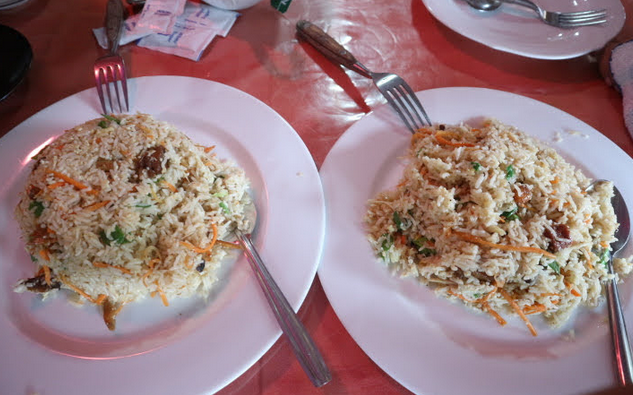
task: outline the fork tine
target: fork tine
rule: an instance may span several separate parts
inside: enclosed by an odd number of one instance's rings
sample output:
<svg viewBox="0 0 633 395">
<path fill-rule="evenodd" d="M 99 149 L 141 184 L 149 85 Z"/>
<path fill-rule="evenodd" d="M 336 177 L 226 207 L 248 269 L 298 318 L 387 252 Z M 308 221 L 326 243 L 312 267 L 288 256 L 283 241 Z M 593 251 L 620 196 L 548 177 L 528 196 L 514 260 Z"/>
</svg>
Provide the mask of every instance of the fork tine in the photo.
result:
<svg viewBox="0 0 633 395">
<path fill-rule="evenodd" d="M 423 125 L 418 124 L 415 118 L 412 114 L 412 112 L 403 99 L 402 94 L 396 89 L 388 89 L 387 92 L 390 96 L 398 109 L 402 119 L 406 121 L 404 122 L 412 133 L 416 133 Z"/>
<path fill-rule="evenodd" d="M 113 83 L 114 89 L 116 93 L 116 96 L 119 112 L 123 112 L 123 109 L 121 105 L 121 101 L 119 89 L 119 80 L 118 76 L 120 76 L 120 74 L 119 65 L 115 65 L 112 70 L 113 76 Z"/>
<path fill-rule="evenodd" d="M 598 14 L 592 14 L 576 16 L 562 15 L 558 16 L 558 19 L 562 21 L 580 21 L 598 19 L 605 19 L 606 17 L 606 13 L 602 13 Z"/>
<path fill-rule="evenodd" d="M 583 17 L 602 16 L 606 16 L 606 12 L 605 8 L 600 10 L 591 10 L 587 11 L 571 12 L 560 12 L 559 15 L 561 17 Z"/>
<path fill-rule="evenodd" d="M 605 19 L 599 19 L 595 20 L 584 21 L 574 22 L 563 22 L 551 23 L 555 26 L 562 28 L 573 28 L 586 26 L 597 25 L 602 24 L 607 22 L 607 20 Z"/>
<path fill-rule="evenodd" d="M 390 105 L 400 117 L 406 126 L 412 133 L 416 133 L 417 129 L 412 126 L 410 122 L 404 114 L 398 104 L 394 99 L 393 95 L 390 91 L 386 90 L 387 91 L 382 91 L 383 95 L 386 99 Z"/>
<path fill-rule="evenodd" d="M 416 95 L 413 91 L 408 84 L 404 83 L 400 85 L 400 88 L 404 90 L 403 95 L 408 102 L 410 98 L 413 103 L 409 103 L 419 120 L 421 125 L 424 125 L 425 121 L 430 127 L 432 124 L 424 108 L 419 101 Z M 420 112 L 424 118 L 424 121 L 420 116 Z"/>
<path fill-rule="evenodd" d="M 111 90 L 111 86 L 114 79 L 113 70 L 111 66 L 108 66 L 105 71 L 106 77 L 106 95 L 108 99 L 108 102 L 110 106 L 110 112 L 113 113 L 115 112 L 113 103 L 112 98 L 113 96 Z M 115 85 L 115 90 L 116 88 L 116 83 L 114 83 Z"/>
<path fill-rule="evenodd" d="M 118 65 L 119 73 L 125 101 L 125 111 L 128 112 L 129 110 L 128 92 L 127 83 L 127 79 L 125 71 L 125 66 L 122 61 L 121 64 Z"/>
<path fill-rule="evenodd" d="M 95 68 L 95 78 L 96 86 L 101 105 L 104 114 L 105 112 L 106 114 L 106 104 L 104 98 L 102 80 L 103 80 L 102 75 L 103 77 L 103 69 L 99 68 Z"/>
</svg>

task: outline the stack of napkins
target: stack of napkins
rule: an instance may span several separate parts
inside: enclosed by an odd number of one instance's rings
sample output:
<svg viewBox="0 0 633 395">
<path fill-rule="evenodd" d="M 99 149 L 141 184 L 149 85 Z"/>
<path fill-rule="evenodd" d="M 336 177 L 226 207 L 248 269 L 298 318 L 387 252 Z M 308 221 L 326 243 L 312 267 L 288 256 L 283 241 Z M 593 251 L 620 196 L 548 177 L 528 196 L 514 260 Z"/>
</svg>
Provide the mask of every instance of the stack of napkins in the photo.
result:
<svg viewBox="0 0 633 395">
<path fill-rule="evenodd" d="M 130 17 L 126 19 L 119 45 L 124 45 L 137 40 L 139 46 L 162 52 L 176 55 L 197 61 L 204 50 L 216 36 L 225 37 L 239 15 L 238 12 L 219 9 L 209 5 L 190 2 L 183 0 L 147 0 L 141 13 Z M 107 39 L 104 28 L 93 29 L 93 31 L 100 47 L 107 48 Z"/>
</svg>

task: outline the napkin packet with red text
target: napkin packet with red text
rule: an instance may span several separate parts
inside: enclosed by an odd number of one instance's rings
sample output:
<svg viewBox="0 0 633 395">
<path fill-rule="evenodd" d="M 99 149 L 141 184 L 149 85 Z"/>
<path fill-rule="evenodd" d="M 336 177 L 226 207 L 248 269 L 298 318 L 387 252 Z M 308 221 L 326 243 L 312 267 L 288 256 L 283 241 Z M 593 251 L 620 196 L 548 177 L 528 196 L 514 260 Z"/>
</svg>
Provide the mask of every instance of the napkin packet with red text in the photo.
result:
<svg viewBox="0 0 633 395">
<path fill-rule="evenodd" d="M 124 24 L 123 32 L 119 44 L 124 45 L 137 40 L 139 46 L 154 50 L 187 58 L 195 61 L 199 60 L 203 51 L 216 36 L 225 37 L 238 17 L 239 13 L 216 8 L 209 5 L 189 2 L 182 0 L 147 0 L 141 13 L 127 18 Z M 100 46 L 107 49 L 107 40 L 104 28 L 92 29 Z"/>
</svg>

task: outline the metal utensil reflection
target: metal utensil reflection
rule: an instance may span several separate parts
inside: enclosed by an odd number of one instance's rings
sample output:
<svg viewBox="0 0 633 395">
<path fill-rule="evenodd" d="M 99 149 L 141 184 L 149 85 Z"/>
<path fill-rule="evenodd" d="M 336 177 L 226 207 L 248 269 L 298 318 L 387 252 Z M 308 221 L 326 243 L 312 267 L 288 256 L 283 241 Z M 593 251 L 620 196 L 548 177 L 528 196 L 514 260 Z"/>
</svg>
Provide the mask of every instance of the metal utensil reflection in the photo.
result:
<svg viewBox="0 0 633 395">
<path fill-rule="evenodd" d="M 298 360 L 313 384 L 317 387 L 323 386 L 331 380 L 331 374 L 313 340 L 299 319 L 266 267 L 263 261 L 251 240 L 250 235 L 257 221 L 257 212 L 254 203 L 247 205 L 246 216 L 249 222 L 250 229 L 245 233 L 237 229 L 233 231 L 247 258 L 278 322 L 283 332 L 287 337 Z"/>
</svg>

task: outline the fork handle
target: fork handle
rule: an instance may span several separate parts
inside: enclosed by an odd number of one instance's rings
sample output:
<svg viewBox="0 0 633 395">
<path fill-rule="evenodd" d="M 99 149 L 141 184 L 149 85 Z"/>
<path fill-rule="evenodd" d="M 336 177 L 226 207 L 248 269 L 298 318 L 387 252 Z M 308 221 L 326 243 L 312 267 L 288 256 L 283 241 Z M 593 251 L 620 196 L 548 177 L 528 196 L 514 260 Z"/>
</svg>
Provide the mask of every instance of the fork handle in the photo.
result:
<svg viewBox="0 0 633 395">
<path fill-rule="evenodd" d="M 306 41 L 331 60 L 344 66 L 368 78 L 371 78 L 371 72 L 363 65 L 347 50 L 333 38 L 317 26 L 306 20 L 301 20 L 295 25 L 299 36 Z"/>
<path fill-rule="evenodd" d="M 114 54 L 118 51 L 119 43 L 122 34 L 123 22 L 125 18 L 125 9 L 121 0 L 109 0 L 106 6 L 105 27 L 110 53 Z"/>
</svg>

